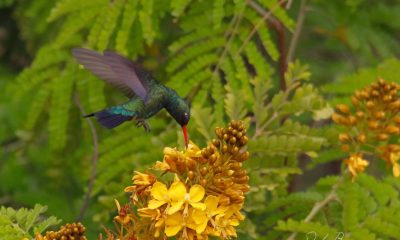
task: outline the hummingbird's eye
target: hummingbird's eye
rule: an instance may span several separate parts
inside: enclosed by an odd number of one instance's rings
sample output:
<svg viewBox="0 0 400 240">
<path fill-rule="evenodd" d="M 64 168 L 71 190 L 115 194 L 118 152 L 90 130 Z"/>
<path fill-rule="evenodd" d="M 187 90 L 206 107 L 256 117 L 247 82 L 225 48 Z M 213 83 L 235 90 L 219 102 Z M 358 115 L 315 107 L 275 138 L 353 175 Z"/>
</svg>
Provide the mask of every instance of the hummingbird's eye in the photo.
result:
<svg viewBox="0 0 400 240">
<path fill-rule="evenodd" d="M 184 119 L 184 121 L 186 124 L 189 120 L 189 114 L 186 112 L 184 112 L 184 117 L 183 115 Z"/>
</svg>

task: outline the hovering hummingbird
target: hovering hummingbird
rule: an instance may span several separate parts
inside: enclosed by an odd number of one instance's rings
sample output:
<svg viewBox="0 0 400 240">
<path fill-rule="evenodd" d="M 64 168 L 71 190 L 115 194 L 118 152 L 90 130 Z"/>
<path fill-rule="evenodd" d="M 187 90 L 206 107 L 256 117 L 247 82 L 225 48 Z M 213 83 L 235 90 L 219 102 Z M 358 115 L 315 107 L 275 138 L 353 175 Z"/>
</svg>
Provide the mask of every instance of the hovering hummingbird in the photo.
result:
<svg viewBox="0 0 400 240">
<path fill-rule="evenodd" d="M 81 48 L 74 48 L 72 51 L 73 56 L 87 69 L 97 76 L 118 89 L 126 95 L 129 99 L 127 102 L 96 112 L 83 116 L 86 117 L 96 117 L 100 124 L 109 129 L 116 127 L 126 121 L 135 120 L 138 126 L 143 126 L 146 131 L 151 130 L 146 120 L 154 115 L 162 109 L 165 108 L 172 117 L 178 122 L 182 129 L 186 146 L 188 145 L 188 137 L 186 127 L 190 119 L 190 109 L 188 105 L 173 89 L 169 88 L 156 80 L 147 72 L 143 70 L 128 59 L 112 51 L 104 51 L 102 54 L 92 50 Z"/>
</svg>

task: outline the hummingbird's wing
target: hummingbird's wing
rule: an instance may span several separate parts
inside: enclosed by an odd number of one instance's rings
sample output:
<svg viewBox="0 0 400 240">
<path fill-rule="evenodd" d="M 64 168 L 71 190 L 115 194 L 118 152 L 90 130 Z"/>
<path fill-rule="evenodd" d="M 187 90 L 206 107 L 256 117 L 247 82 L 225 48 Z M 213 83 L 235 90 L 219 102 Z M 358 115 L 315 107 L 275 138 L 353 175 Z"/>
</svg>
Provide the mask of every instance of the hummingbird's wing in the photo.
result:
<svg viewBox="0 0 400 240">
<path fill-rule="evenodd" d="M 116 53 L 108 50 L 104 51 L 104 55 L 108 63 L 111 67 L 114 72 L 119 79 L 124 79 L 130 88 L 139 96 L 146 102 L 147 97 L 148 87 L 148 80 L 150 78 L 148 73 L 137 66 L 127 58 Z"/>
<path fill-rule="evenodd" d="M 72 51 L 73 56 L 87 69 L 100 78 L 104 80 L 108 83 L 114 86 L 125 94 L 129 98 L 133 97 L 135 94 L 142 98 L 145 101 L 147 97 L 147 91 L 145 87 L 138 77 L 136 73 L 136 69 L 134 66 L 134 64 L 127 59 L 119 55 L 118 54 L 119 58 L 115 57 L 111 57 L 109 53 L 103 55 L 95 51 L 87 49 L 81 48 L 73 48 Z"/>
</svg>

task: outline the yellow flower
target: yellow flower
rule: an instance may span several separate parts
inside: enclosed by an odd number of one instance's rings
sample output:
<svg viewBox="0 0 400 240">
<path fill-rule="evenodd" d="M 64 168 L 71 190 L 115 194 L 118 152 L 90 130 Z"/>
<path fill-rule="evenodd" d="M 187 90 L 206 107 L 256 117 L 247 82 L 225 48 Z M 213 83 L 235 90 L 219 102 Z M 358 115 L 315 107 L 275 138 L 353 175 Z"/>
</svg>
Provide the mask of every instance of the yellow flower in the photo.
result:
<svg viewBox="0 0 400 240">
<path fill-rule="evenodd" d="M 171 186 L 169 193 L 171 200 L 171 205 L 167 211 L 167 214 L 173 214 L 181 209 L 181 207 L 185 204 L 184 214 L 188 214 L 188 204 L 192 206 L 192 207 L 196 209 L 203 210 L 206 208 L 205 204 L 200 202 L 203 198 L 205 194 L 205 190 L 202 186 L 197 184 L 192 186 L 187 194 L 186 187 L 181 181 L 175 181 Z"/>
<path fill-rule="evenodd" d="M 155 176 L 153 175 L 146 174 L 136 171 L 135 170 L 135 174 L 132 178 L 133 184 L 136 185 L 142 185 L 147 186 L 153 184 L 155 181 Z"/>
<path fill-rule="evenodd" d="M 155 165 L 153 167 L 154 170 L 162 171 L 166 171 L 170 170 L 170 166 L 167 164 L 169 163 L 157 161 Z"/>
<path fill-rule="evenodd" d="M 169 203 L 170 201 L 170 199 L 166 185 L 158 181 L 154 183 L 151 190 L 151 196 L 154 198 L 150 200 L 148 206 L 149 209 L 156 209 L 165 204 Z"/>
<path fill-rule="evenodd" d="M 126 205 L 122 207 L 121 208 L 120 204 L 117 199 L 114 199 L 115 203 L 117 207 L 118 212 L 118 216 L 116 216 L 115 215 L 114 220 L 119 222 L 119 223 L 123 225 L 127 225 L 129 223 L 133 220 L 132 215 L 133 214 L 129 213 L 129 207 L 130 206 Z"/>
<path fill-rule="evenodd" d="M 230 205 L 224 212 L 223 214 L 219 214 L 215 216 L 215 227 L 213 228 L 208 228 L 207 231 L 211 234 L 224 238 L 231 237 L 229 236 L 235 237 L 237 236 L 235 227 L 239 225 L 239 221 L 243 220 L 244 216 L 238 211 L 242 208 L 242 204 L 233 204 L 235 205 Z"/>
<path fill-rule="evenodd" d="M 399 177 L 400 175 L 400 163 L 399 165 L 398 161 L 400 158 L 400 152 L 392 153 L 394 152 L 390 153 L 390 162 L 392 165 L 392 169 L 394 177 Z"/>
<path fill-rule="evenodd" d="M 400 146 L 395 144 L 389 144 L 389 145 L 382 147 L 381 148 L 381 149 L 383 152 L 382 156 L 384 160 L 386 160 L 387 163 L 392 166 L 393 175 L 396 177 L 399 177 L 400 175 L 400 165 L 398 162 L 400 159 Z"/>
<path fill-rule="evenodd" d="M 220 215 L 224 213 L 228 209 L 227 206 L 218 206 L 219 201 L 219 197 L 210 195 L 206 197 L 204 203 L 206 207 L 205 211 L 202 211 L 195 209 L 193 211 L 192 217 L 197 226 L 196 226 L 194 230 L 199 234 L 205 231 L 206 228 L 209 221 L 211 221 L 212 226 L 215 226 L 215 222 L 213 221 L 213 217 L 216 215 Z"/>
<path fill-rule="evenodd" d="M 174 214 L 167 216 L 165 223 L 166 224 L 165 231 L 166 236 L 169 237 L 175 236 L 176 234 L 184 228 L 186 228 L 186 223 L 185 219 L 181 213 L 179 212 L 174 213 Z"/>
<path fill-rule="evenodd" d="M 203 187 L 199 185 L 193 185 L 190 189 L 188 194 L 186 190 L 186 186 L 182 182 L 178 180 L 171 184 L 170 189 L 167 189 L 166 185 L 160 182 L 156 182 L 153 186 L 151 192 L 151 196 L 154 198 L 149 201 L 148 208 L 151 209 L 157 209 L 163 205 L 168 203 L 167 214 L 171 215 L 175 213 L 181 209 L 184 204 L 186 204 L 184 213 L 187 214 L 187 205 L 189 204 L 193 207 L 204 211 L 205 207 L 204 203 L 199 202 L 204 198 L 205 191 Z"/>
<path fill-rule="evenodd" d="M 146 195 L 148 195 L 149 187 L 156 181 L 156 177 L 153 175 L 146 174 L 136 171 L 132 179 L 134 185 L 133 186 L 129 186 L 124 189 L 125 192 L 130 192 L 132 193 L 131 197 L 132 201 L 135 205 L 138 203 L 139 199 L 141 199 Z"/>
<path fill-rule="evenodd" d="M 138 210 L 138 215 L 145 218 L 150 218 L 155 222 L 154 225 L 155 228 L 154 237 L 159 237 L 160 235 L 161 229 L 164 225 L 165 222 L 163 217 L 162 216 L 160 210 L 158 209 L 143 208 Z"/>
<path fill-rule="evenodd" d="M 362 158 L 362 154 L 358 153 L 354 154 L 351 154 L 349 158 L 344 161 L 348 166 L 348 168 L 352 176 L 353 180 L 358 174 L 359 173 L 364 171 L 365 169 L 369 164 L 370 163 Z"/>
<path fill-rule="evenodd" d="M 171 215 L 167 215 L 165 222 L 165 233 L 167 237 L 171 237 L 177 235 L 181 230 L 182 232 L 182 238 L 178 238 L 181 239 L 207 239 L 207 237 L 202 235 L 203 231 L 205 230 L 199 231 L 199 225 L 195 222 L 194 218 L 197 217 L 195 213 L 193 208 L 190 208 L 189 213 L 188 215 L 185 215 L 181 212 L 177 212 Z"/>
</svg>

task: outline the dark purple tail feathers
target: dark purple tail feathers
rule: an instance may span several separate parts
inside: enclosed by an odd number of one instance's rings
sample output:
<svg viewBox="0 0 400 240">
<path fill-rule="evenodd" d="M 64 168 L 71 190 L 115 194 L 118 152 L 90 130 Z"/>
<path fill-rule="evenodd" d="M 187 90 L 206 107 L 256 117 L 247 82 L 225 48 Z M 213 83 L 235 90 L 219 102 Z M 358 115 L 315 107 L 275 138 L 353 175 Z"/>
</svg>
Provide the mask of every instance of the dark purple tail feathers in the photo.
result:
<svg viewBox="0 0 400 240">
<path fill-rule="evenodd" d="M 85 117 L 96 117 L 100 124 L 106 128 L 111 129 L 116 127 L 123 123 L 123 122 L 128 121 L 132 119 L 132 116 L 125 116 L 118 114 L 114 114 L 107 111 L 109 110 L 105 110 L 97 112 L 82 116 Z"/>
</svg>

